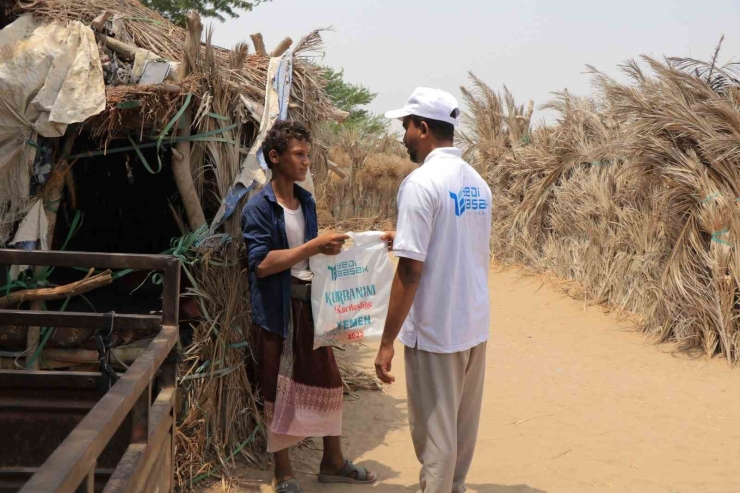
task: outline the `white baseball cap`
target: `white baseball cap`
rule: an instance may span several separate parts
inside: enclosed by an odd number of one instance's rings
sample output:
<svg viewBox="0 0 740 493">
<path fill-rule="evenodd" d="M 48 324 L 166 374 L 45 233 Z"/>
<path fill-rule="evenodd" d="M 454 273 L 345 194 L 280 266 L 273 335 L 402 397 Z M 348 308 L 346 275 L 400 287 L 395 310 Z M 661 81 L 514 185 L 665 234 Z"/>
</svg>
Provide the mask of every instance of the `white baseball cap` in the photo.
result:
<svg viewBox="0 0 740 493">
<path fill-rule="evenodd" d="M 409 116 L 416 116 L 440 121 L 449 123 L 456 127 L 459 125 L 459 119 L 460 111 L 456 98 L 449 93 L 441 90 L 421 87 L 415 89 L 405 106 L 401 109 L 387 112 L 384 116 L 389 119 L 402 119 Z"/>
</svg>

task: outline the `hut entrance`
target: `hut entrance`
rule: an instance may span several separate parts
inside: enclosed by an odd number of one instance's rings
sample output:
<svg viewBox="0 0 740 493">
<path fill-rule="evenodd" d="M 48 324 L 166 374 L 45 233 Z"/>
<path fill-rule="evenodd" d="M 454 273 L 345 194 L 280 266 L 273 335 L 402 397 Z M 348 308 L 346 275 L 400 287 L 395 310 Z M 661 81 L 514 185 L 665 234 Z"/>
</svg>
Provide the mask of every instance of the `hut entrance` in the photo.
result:
<svg viewBox="0 0 740 493">
<path fill-rule="evenodd" d="M 54 250 L 67 238 L 74 214 L 73 209 L 79 210 L 85 217 L 79 230 L 69 241 L 67 250 L 120 253 L 159 254 L 170 247 L 172 239 L 183 235 L 171 210 L 182 210 L 181 202 L 170 166 L 171 154 L 169 148 L 162 148 L 162 170 L 156 174 L 150 173 L 134 152 L 92 157 L 78 160 L 72 167 L 74 190 L 66 189 L 67 217 L 58 223 L 54 237 Z M 157 170 L 157 150 L 150 148 L 141 150 L 152 169 Z"/>
<path fill-rule="evenodd" d="M 73 164 L 71 186 L 67 186 L 55 230 L 52 249 L 57 250 L 68 240 L 65 250 L 74 251 L 116 253 L 159 254 L 171 248 L 172 239 L 183 235 L 172 211 L 182 211 L 182 205 L 170 166 L 171 153 L 168 147 L 161 151 L 162 170 L 155 174 L 148 171 L 134 151 L 80 159 Z M 88 293 L 89 304 L 82 297 L 71 300 L 69 309 L 90 310 L 91 303 L 97 311 L 117 310 L 132 313 L 146 313 L 159 309 L 162 287 L 154 285 L 146 272 L 133 272 L 105 287 Z M 83 273 L 70 269 L 56 269 L 51 279 L 53 283 L 63 284 L 79 280 Z M 141 150 L 153 171 L 158 167 L 156 149 L 150 148 Z M 74 153 L 96 148 L 95 142 L 78 139 Z M 76 230 L 71 232 L 78 210 L 82 220 Z"/>
</svg>

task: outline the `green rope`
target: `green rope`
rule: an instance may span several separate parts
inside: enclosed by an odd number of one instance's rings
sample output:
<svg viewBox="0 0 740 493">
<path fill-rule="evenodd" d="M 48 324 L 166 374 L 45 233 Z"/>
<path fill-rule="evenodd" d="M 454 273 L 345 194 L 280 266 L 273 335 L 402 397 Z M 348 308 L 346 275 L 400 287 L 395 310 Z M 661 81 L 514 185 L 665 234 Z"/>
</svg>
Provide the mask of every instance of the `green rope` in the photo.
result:
<svg viewBox="0 0 740 493">
<path fill-rule="evenodd" d="M 148 162 L 144 156 L 140 148 L 129 134 L 126 135 L 128 139 L 138 156 L 140 160 L 148 172 L 152 174 L 158 174 L 162 169 L 162 163 L 158 158 L 158 167 L 157 171 L 152 170 Z"/>
<path fill-rule="evenodd" d="M 54 267 L 46 267 L 36 278 L 32 278 L 31 282 L 26 282 L 27 278 L 23 273 L 24 280 L 22 281 L 18 279 L 11 282 L 9 270 L 7 275 L 6 284 L 0 287 L 0 291 L 5 291 L 5 296 L 9 296 L 12 289 L 22 288 L 23 289 L 33 289 L 39 287 L 39 283 L 44 283 L 54 271 Z M 72 237 L 78 232 L 81 227 L 82 219 L 82 215 L 80 211 L 76 211 L 69 231 L 60 251 L 64 251 Z"/>
<path fill-rule="evenodd" d="M 208 112 L 206 115 L 215 119 L 217 119 L 225 121 L 230 121 L 230 118 L 226 116 L 218 114 L 212 112 Z"/>
<path fill-rule="evenodd" d="M 721 193 L 717 192 L 716 193 L 709 195 L 702 200 L 701 203 L 701 204 L 705 204 L 707 202 L 717 198 L 721 197 Z"/>
<path fill-rule="evenodd" d="M 188 93 L 186 97 L 185 102 L 175 115 L 168 123 L 159 135 L 157 139 L 157 159 L 159 163 L 159 169 L 161 170 L 162 166 L 161 159 L 159 153 L 160 148 L 162 141 L 165 137 L 168 132 L 172 129 L 175 124 L 183 115 L 188 106 L 189 106 L 192 99 L 192 93 Z"/>
<path fill-rule="evenodd" d="M 44 335 L 42 340 L 39 344 L 31 358 L 26 364 L 27 369 L 31 368 L 40 355 L 45 346 L 55 331 L 55 328 L 51 327 L 43 327 L 42 331 Z M 59 311 L 63 313 L 66 309 L 71 298 L 72 297 L 67 297 Z M 44 302 L 44 310 L 46 310 L 46 305 Z"/>
<path fill-rule="evenodd" d="M 99 156 L 104 156 L 124 152 L 128 152 L 133 150 L 150 148 L 159 146 L 156 140 L 155 142 L 149 142 L 135 146 L 127 146 L 111 149 L 95 151 L 89 151 L 63 157 L 67 160 L 72 160 L 82 158 L 89 158 Z M 224 133 L 237 127 L 237 124 L 233 124 L 228 127 L 190 136 L 173 138 L 171 142 L 163 142 L 164 145 L 186 141 L 206 142 L 211 141 L 218 142 L 224 139 L 208 139 L 207 137 Z M 224 142 L 236 145 L 235 141 L 226 141 Z"/>
<path fill-rule="evenodd" d="M 726 229 L 712 233 L 712 241 L 729 246 L 731 246 L 731 243 L 727 242 L 719 237 L 730 233 L 729 229 Z"/>
</svg>

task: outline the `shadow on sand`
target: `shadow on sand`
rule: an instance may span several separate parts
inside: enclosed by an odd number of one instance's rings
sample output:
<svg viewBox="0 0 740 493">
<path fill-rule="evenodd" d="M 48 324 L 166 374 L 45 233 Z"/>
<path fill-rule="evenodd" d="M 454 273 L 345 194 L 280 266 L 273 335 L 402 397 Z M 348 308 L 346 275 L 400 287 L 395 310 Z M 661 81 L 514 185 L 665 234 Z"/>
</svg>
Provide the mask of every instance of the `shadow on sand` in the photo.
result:
<svg viewBox="0 0 740 493">
<path fill-rule="evenodd" d="M 345 402 L 342 444 L 346 458 L 355 461 L 361 456 L 386 444 L 387 435 L 396 430 L 403 429 L 408 433 L 408 419 L 405 399 L 400 399 L 383 392 L 363 391 L 357 399 L 348 398 Z M 360 493 L 364 490 L 368 493 L 417 493 L 419 484 L 400 485 L 387 483 L 400 477 L 401 473 L 393 468 L 392 462 L 363 461 L 356 463 L 378 474 L 381 482 L 369 487 L 353 485 L 328 485 L 317 483 L 317 474 L 322 453 L 322 440 L 312 439 L 293 449 L 291 454 L 296 475 L 305 493 Z M 236 483 L 229 491 L 239 493 L 270 492 L 271 468 L 266 471 L 242 468 L 235 472 Z M 545 493 L 547 492 L 524 485 L 468 484 L 468 491 L 472 493 Z M 375 355 L 375 350 L 361 345 L 347 347 L 348 356 L 355 361 L 370 361 Z M 222 491 L 220 485 L 213 485 L 200 491 L 211 493 Z"/>
</svg>

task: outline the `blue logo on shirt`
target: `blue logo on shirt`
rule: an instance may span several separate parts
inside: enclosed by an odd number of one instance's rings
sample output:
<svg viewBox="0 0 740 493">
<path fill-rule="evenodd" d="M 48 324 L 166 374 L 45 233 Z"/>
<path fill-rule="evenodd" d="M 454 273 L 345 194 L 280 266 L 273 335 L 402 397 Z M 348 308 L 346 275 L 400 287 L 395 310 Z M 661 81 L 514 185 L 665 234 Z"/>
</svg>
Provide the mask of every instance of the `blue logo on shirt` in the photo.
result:
<svg viewBox="0 0 740 493">
<path fill-rule="evenodd" d="M 477 187 L 464 187 L 457 193 L 449 192 L 450 198 L 452 198 L 455 203 L 455 216 L 460 217 L 467 211 L 485 212 L 488 208 L 488 204 L 487 200 L 481 197 L 480 189 Z"/>
</svg>

